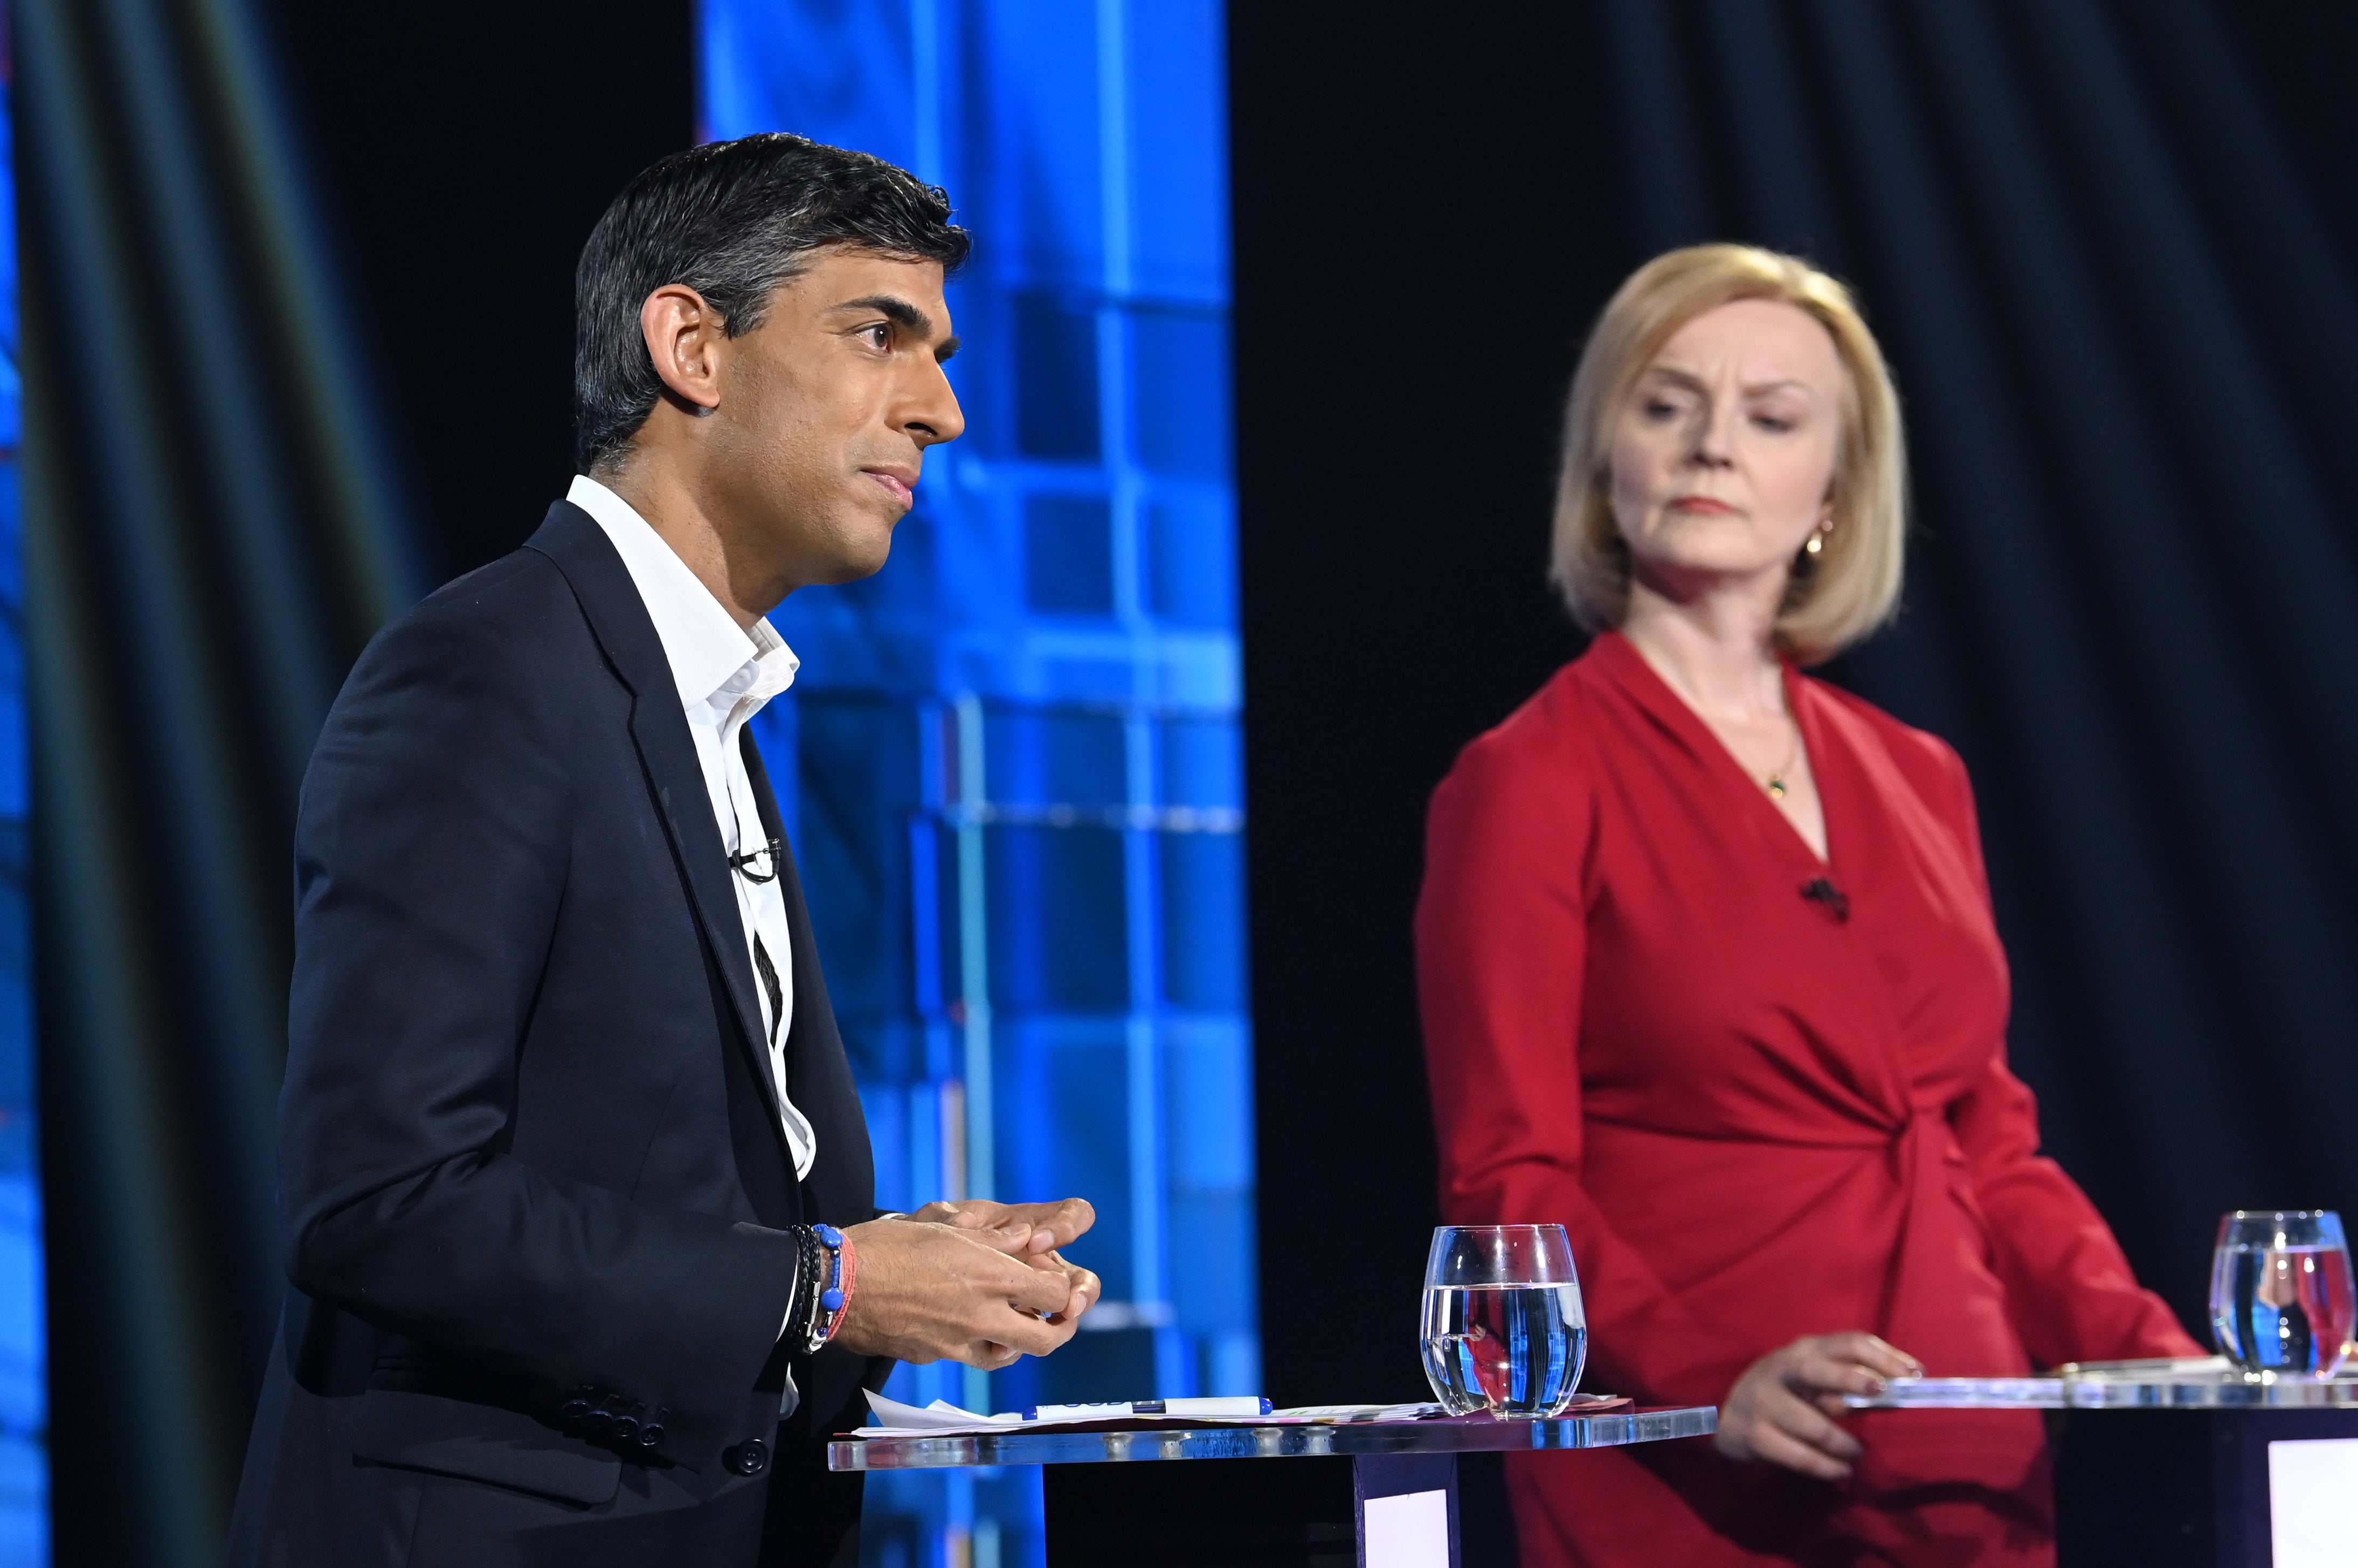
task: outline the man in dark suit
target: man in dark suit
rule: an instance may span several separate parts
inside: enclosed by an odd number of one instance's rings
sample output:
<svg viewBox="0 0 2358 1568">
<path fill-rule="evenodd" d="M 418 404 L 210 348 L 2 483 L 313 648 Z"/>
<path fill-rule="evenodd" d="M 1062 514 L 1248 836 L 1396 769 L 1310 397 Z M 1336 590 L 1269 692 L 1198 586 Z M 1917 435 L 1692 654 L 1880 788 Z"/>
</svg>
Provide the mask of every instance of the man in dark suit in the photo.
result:
<svg viewBox="0 0 2358 1568">
<path fill-rule="evenodd" d="M 942 194 L 872 157 L 766 135 L 668 157 L 618 197 L 585 249 L 578 282 L 577 406 L 584 474 L 522 550 L 440 590 L 375 639 L 334 705 L 305 783 L 297 839 L 297 938 L 279 1161 L 291 1303 L 265 1385 L 233 1530 L 232 1563 L 271 1565 L 751 1564 L 856 1563 L 857 1479 L 824 1471 L 826 1436 L 857 1423 L 892 1357 L 998 1367 L 1063 1344 L 1099 1287 L 1057 1252 L 1089 1225 L 1087 1205 L 935 1205 L 909 1217 L 876 1216 L 870 1146 L 773 801 L 744 722 L 793 676 L 795 658 L 762 617 L 798 587 L 857 579 L 882 568 L 929 447 L 957 438 L 964 421 L 941 366 L 954 349 L 942 281 L 968 250 Z"/>
</svg>

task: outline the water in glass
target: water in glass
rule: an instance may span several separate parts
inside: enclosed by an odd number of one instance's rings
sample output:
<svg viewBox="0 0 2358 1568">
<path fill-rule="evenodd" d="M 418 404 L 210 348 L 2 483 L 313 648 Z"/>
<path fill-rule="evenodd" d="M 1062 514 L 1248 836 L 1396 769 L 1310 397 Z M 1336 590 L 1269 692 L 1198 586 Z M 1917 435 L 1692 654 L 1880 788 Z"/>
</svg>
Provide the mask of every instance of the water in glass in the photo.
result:
<svg viewBox="0 0 2358 1568">
<path fill-rule="evenodd" d="M 2222 1219 L 2214 1263 L 2211 1305 L 2214 1335 L 2222 1352 L 2247 1370 L 2331 1377 L 2353 1353 L 2353 1328 L 2358 1328 L 2358 1295 L 2354 1295 L 2351 1261 L 2339 1217 L 2330 1211 L 2237 1211 Z"/>
<path fill-rule="evenodd" d="M 1454 1414 L 1485 1411 L 1502 1417 L 1546 1417 L 1562 1412 L 1575 1393 L 1585 1351 L 1585 1311 L 1566 1236 L 1561 1227 L 1440 1227 L 1429 1258 L 1421 1333 L 1425 1372 L 1439 1401 Z"/>
</svg>

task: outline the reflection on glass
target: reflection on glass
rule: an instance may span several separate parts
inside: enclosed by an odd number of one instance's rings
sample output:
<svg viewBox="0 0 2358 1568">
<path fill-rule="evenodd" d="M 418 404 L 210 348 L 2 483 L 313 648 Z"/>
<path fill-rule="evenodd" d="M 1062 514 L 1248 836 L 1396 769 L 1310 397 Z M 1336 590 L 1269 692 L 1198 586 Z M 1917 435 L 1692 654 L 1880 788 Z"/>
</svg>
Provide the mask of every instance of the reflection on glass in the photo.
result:
<svg viewBox="0 0 2358 1568">
<path fill-rule="evenodd" d="M 2222 1218 L 2216 1248 L 2211 1300 L 2214 1336 L 2222 1351 L 2247 1371 L 2332 1376 L 2351 1354 L 2355 1304 L 2351 1261 L 2339 1217 L 2331 1211 L 2235 1211 Z"/>
<path fill-rule="evenodd" d="M 1576 1390 L 1585 1351 L 1585 1311 L 1566 1232 L 1561 1226 L 1437 1227 L 1429 1255 L 1421 1332 L 1424 1368 L 1437 1399 L 1453 1415 L 1487 1411 L 1495 1416 L 1531 1418 L 1555 1416 L 1569 1405 Z"/>
</svg>

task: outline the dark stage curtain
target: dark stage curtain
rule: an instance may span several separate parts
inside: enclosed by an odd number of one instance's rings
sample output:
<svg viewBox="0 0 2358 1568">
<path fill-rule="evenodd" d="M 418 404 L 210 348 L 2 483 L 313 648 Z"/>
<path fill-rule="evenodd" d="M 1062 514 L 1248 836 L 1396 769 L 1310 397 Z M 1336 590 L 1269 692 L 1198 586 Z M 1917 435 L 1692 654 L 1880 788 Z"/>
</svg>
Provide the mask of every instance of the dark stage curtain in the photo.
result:
<svg viewBox="0 0 2358 1568">
<path fill-rule="evenodd" d="M 48 1253 L 55 1554 L 59 1564 L 193 1564 L 214 1563 L 282 1286 L 273 1217 L 275 1102 L 283 1054 L 293 800 L 316 730 L 351 660 L 372 630 L 419 590 L 386 465 L 372 437 L 262 56 L 239 0 L 16 0 L 27 420 L 25 460 L 37 985 Z"/>
<path fill-rule="evenodd" d="M 1897 368 L 1911 427 L 1919 522 L 1903 621 L 1831 673 L 1960 747 L 1974 773 L 2016 989 L 2013 1059 L 2040 1095 L 2049 1145 L 2113 1221 L 2139 1271 L 2201 1334 L 2212 1226 L 2229 1206 L 2358 1206 L 2358 1141 L 2349 1135 L 2358 957 L 2358 497 L 2340 470 L 2358 406 L 2358 207 L 2347 188 L 2353 25 L 2336 7 L 2220 7 L 2187 0 L 1591 0 L 1568 5 L 1353 6 L 1347 29 L 1277 6 L 1236 9 L 1237 330 L 1267 1337 L 1271 1392 L 1288 1398 L 1401 1397 L 1417 1387 L 1408 1325 L 1433 1180 L 1408 957 L 1423 801 L 1458 746 L 1504 715 L 1579 645 L 1541 589 L 1555 426 L 1580 337 L 1622 275 L 1663 247 L 1732 238 L 1801 252 L 1854 282 Z M 1334 1270 L 1328 1243 L 1347 1215 L 1368 1275 Z"/>
<path fill-rule="evenodd" d="M 2201 1325 L 2212 1225 L 2231 1206 L 2358 1206 L 2358 1152 L 2346 1094 L 2358 999 L 2358 499 L 2339 474 L 2358 404 L 2358 269 L 2337 241 L 2223 23 L 2195 0 L 2022 0 L 2019 4 L 1610 0 L 1598 16 L 1639 249 L 1736 235 L 1808 254 L 1857 284 L 1904 380 L 1921 520 L 1904 620 L 1834 673 L 1868 697 L 1957 743 L 1974 773 L 2017 991 L 2012 1052 L 2041 1095 L 2047 1139 L 2110 1217 L 2143 1275 Z"/>
</svg>

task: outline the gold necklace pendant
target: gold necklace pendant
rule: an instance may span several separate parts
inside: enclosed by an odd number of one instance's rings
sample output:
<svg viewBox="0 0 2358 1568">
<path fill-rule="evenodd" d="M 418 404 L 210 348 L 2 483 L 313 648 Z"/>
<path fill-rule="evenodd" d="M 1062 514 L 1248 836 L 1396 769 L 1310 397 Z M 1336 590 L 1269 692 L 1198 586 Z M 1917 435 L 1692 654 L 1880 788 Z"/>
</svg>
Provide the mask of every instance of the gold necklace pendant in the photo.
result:
<svg viewBox="0 0 2358 1568">
<path fill-rule="evenodd" d="M 1781 800 L 1787 795 L 1787 786 L 1780 773 L 1771 773 L 1767 780 L 1765 785 L 1767 791 L 1772 798 Z"/>
</svg>

